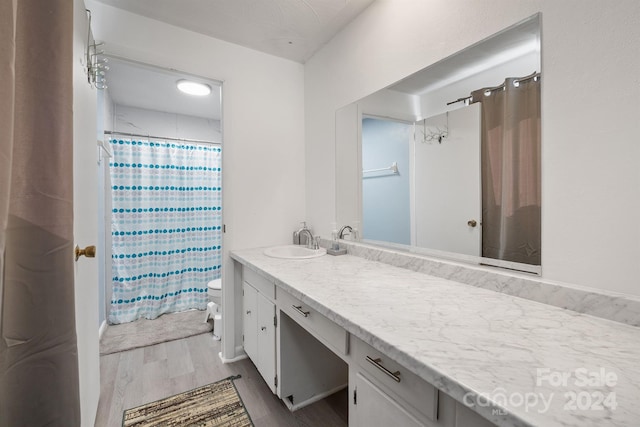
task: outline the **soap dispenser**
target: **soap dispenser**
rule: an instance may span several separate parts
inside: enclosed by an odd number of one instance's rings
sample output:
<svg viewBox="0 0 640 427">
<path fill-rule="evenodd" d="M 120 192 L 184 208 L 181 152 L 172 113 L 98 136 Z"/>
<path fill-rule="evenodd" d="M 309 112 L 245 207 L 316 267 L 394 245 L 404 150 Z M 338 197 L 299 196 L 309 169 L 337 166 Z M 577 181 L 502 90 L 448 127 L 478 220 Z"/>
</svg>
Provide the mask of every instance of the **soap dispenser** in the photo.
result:
<svg viewBox="0 0 640 427">
<path fill-rule="evenodd" d="M 332 238 L 331 247 L 327 250 L 327 254 L 336 256 L 339 255 L 343 255 L 347 253 L 346 247 L 341 249 L 338 240 L 338 232 L 335 221 L 332 225 L 332 230 L 331 234 Z"/>
<path fill-rule="evenodd" d="M 339 250 L 340 249 L 338 241 L 338 232 L 335 221 L 332 224 L 332 229 L 331 233 L 332 239 L 331 249 L 335 250 Z"/>
</svg>

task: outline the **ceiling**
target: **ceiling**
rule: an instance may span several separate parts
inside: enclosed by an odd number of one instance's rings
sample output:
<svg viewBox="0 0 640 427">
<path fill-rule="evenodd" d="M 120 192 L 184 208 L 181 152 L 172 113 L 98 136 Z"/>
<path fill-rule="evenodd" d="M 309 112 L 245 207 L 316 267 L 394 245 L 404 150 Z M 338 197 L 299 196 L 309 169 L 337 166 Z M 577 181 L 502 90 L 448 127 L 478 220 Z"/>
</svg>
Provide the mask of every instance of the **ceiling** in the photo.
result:
<svg viewBox="0 0 640 427">
<path fill-rule="evenodd" d="M 134 0 L 98 0 L 98 1 L 130 12 L 253 49 L 303 63 L 375 0 Z"/>
<path fill-rule="evenodd" d="M 344 26 L 374 0 L 127 0 L 97 0 L 104 3 L 221 39 L 298 61 L 306 60 Z M 220 88 L 218 83 L 178 72 L 111 58 L 106 78 L 110 95 L 115 104 L 219 120 L 221 115 Z M 539 49 L 539 21 L 537 17 L 514 26 L 431 66 L 389 87 L 387 89 L 417 95 L 467 77 L 477 72 L 535 50 Z M 176 81 L 183 78 L 206 83 L 214 89 L 208 97 L 187 96 L 176 89 Z"/>
<path fill-rule="evenodd" d="M 153 19 L 263 52 L 303 63 L 375 0 L 134 0 L 96 0 L 102 3 Z M 108 90 L 114 104 L 192 116 L 220 120 L 220 89 L 218 83 L 171 71 L 109 57 L 109 69 L 106 76 Z M 206 83 L 214 89 L 211 95 L 206 97 L 187 96 L 177 90 L 176 81 L 183 78 Z"/>
<path fill-rule="evenodd" d="M 216 120 L 220 120 L 221 112 L 221 93 L 219 83 L 171 70 L 167 70 L 114 58 L 108 58 L 109 69 L 106 73 L 106 83 L 108 87 L 108 91 L 114 104 L 185 115 Z M 178 90 L 176 84 L 179 79 L 186 79 L 207 84 L 213 89 L 210 95 L 201 97 L 186 95 Z"/>
</svg>

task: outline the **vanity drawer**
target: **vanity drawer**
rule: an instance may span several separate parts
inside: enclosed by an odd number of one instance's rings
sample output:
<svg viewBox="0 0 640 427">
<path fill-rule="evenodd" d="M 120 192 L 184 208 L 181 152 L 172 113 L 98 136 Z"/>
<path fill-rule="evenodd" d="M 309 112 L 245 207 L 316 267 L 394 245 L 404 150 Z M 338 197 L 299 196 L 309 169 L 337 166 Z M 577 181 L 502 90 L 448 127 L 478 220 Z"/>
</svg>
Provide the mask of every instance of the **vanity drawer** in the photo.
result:
<svg viewBox="0 0 640 427">
<path fill-rule="evenodd" d="M 341 327 L 285 291 L 278 289 L 277 299 L 279 308 L 300 325 L 321 341 L 329 346 L 338 353 L 344 355 L 348 354 L 349 346 L 349 334 Z"/>
<path fill-rule="evenodd" d="M 251 269 L 244 267 L 243 270 L 243 280 L 248 283 L 252 286 L 262 294 L 271 300 L 275 300 L 275 284 L 271 282 L 267 279 L 259 275 Z"/>
<path fill-rule="evenodd" d="M 433 421 L 437 420 L 438 390 L 433 386 L 384 354 L 359 339 L 352 337 L 352 348 L 356 362 L 365 373 L 376 383 L 383 387 L 384 391 L 396 400 L 411 409 L 413 413 L 420 414 L 428 419 Z"/>
</svg>

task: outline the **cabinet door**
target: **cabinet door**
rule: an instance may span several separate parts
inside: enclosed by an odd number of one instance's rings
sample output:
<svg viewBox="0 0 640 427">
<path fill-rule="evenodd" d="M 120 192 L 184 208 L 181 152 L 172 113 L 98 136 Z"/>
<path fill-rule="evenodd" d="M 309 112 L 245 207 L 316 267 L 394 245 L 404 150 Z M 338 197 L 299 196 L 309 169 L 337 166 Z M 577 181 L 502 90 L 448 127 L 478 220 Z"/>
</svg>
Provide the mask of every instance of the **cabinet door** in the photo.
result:
<svg viewBox="0 0 640 427">
<path fill-rule="evenodd" d="M 275 354 L 275 327 L 274 323 L 275 315 L 275 305 L 261 294 L 257 294 L 257 346 L 258 358 L 254 360 L 258 369 L 273 393 L 276 393 L 275 380 L 276 359 Z"/>
<path fill-rule="evenodd" d="M 243 285 L 243 335 L 244 349 L 249 358 L 256 363 L 258 354 L 257 329 L 258 312 L 257 301 L 258 294 L 256 290 L 245 282 Z"/>
<path fill-rule="evenodd" d="M 455 427 L 496 427 L 493 423 L 483 418 L 483 417 L 476 413 L 466 406 L 456 401 L 456 408 Z"/>
<path fill-rule="evenodd" d="M 355 416 L 356 426 L 361 427 L 392 426 L 415 427 L 424 427 L 420 422 L 386 394 L 368 380 L 359 371 L 356 376 L 356 388 L 357 398 L 355 406 L 356 413 Z"/>
</svg>

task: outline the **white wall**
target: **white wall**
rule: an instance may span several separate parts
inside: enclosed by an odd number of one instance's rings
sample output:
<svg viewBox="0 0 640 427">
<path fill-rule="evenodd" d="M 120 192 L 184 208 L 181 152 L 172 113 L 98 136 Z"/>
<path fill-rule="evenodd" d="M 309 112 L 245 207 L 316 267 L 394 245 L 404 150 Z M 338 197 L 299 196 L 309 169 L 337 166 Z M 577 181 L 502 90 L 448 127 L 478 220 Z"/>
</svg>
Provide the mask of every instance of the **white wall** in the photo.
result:
<svg viewBox="0 0 640 427">
<path fill-rule="evenodd" d="M 306 198 L 307 218 L 321 234 L 328 235 L 335 214 L 334 145 L 334 114 L 337 109 L 384 87 L 538 12 L 542 12 L 542 152 L 543 160 L 542 255 L 543 277 L 549 280 L 639 295 L 640 253 L 640 146 L 637 142 L 640 134 L 640 54 L 640 3 L 635 0 L 603 1 L 509 0 L 478 1 L 458 0 L 378 0 L 311 58 L 305 65 Z"/>
<path fill-rule="evenodd" d="M 305 217 L 304 128 L 304 72 L 301 64 L 245 48 L 119 10 L 98 2 L 87 0 L 87 7 L 92 10 L 94 32 L 97 38 L 106 42 L 104 49 L 110 54 L 165 68 L 171 68 L 223 82 L 223 213 L 226 230 L 223 245 L 224 250 L 223 291 L 225 318 L 239 319 L 239 312 L 234 312 L 235 299 L 239 295 L 231 295 L 226 287 L 233 279 L 232 262 L 228 256 L 228 250 L 250 247 L 289 243 L 292 232 Z M 235 357 L 235 347 L 240 344 L 240 327 L 235 336 L 231 334 L 232 322 L 225 322 L 224 357 Z"/>
<path fill-rule="evenodd" d="M 410 245 L 412 239 L 411 226 L 412 206 L 410 194 L 412 177 L 411 164 L 411 155 L 414 133 L 414 125 L 409 123 L 373 118 L 365 118 L 362 122 L 362 174 L 360 178 L 362 189 L 362 221 L 360 235 L 363 239 Z M 369 170 L 390 167 L 393 161 L 397 164 L 398 173 L 385 172 L 363 172 Z"/>
<path fill-rule="evenodd" d="M 222 142 L 221 124 L 219 120 L 215 120 L 172 113 L 155 111 L 116 104 L 114 108 L 114 126 L 108 130 L 152 136 L 201 140 L 213 142 Z"/>
</svg>

